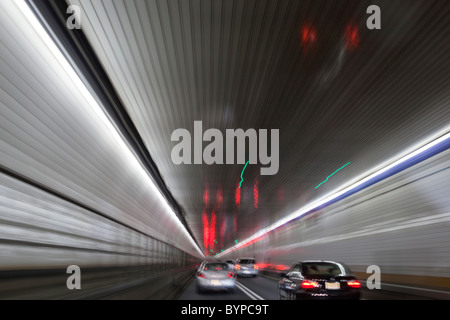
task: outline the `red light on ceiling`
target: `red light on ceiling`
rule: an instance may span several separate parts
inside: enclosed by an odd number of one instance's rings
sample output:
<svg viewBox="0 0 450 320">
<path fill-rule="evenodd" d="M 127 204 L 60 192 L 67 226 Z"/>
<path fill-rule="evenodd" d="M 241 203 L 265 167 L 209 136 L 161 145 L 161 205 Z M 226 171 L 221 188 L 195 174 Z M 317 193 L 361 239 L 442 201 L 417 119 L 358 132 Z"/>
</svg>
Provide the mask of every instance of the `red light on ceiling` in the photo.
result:
<svg viewBox="0 0 450 320">
<path fill-rule="evenodd" d="M 345 40 L 346 48 L 350 50 L 357 48 L 358 44 L 359 46 L 360 39 L 359 32 L 357 27 L 353 25 L 348 25 L 345 32 Z"/>
<path fill-rule="evenodd" d="M 254 207 L 257 208 L 258 208 L 259 195 L 258 188 L 258 180 L 255 180 L 254 189 Z"/>
<path fill-rule="evenodd" d="M 205 188 L 203 196 L 203 200 L 205 207 L 208 205 L 208 190 L 206 189 Z"/>
<path fill-rule="evenodd" d="M 202 214 L 203 228 L 203 237 L 205 250 L 208 251 L 214 247 L 215 239 L 215 231 L 216 219 L 216 215 L 214 211 L 212 211 L 210 220 L 208 221 L 207 213 L 204 210 Z"/>
<path fill-rule="evenodd" d="M 317 38 L 317 34 L 315 28 L 314 28 L 310 25 L 303 25 L 300 30 L 300 35 L 301 43 L 304 49 L 308 49 L 316 42 Z"/>
<path fill-rule="evenodd" d="M 240 206 L 241 194 L 240 189 L 237 185 L 236 187 L 235 198 L 235 203 L 238 208 Z"/>
<path fill-rule="evenodd" d="M 209 225 L 209 248 L 213 248 L 214 247 L 215 235 L 216 213 L 215 215 L 214 209 L 211 214 L 211 217 Z"/>
<path fill-rule="evenodd" d="M 204 247 L 206 251 L 208 251 L 209 243 L 209 226 L 207 216 L 204 210 L 202 214 L 203 228 L 203 233 Z"/>
<path fill-rule="evenodd" d="M 222 206 L 223 202 L 222 188 L 220 186 L 218 190 L 217 189 L 216 200 L 216 204 L 219 209 Z"/>
</svg>

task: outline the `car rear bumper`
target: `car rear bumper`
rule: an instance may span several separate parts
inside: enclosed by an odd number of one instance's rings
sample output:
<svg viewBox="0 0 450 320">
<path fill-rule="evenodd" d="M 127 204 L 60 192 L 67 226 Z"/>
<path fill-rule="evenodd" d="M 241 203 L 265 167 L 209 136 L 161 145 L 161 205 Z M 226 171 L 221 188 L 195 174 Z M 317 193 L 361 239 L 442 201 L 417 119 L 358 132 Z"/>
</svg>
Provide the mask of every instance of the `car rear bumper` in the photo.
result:
<svg viewBox="0 0 450 320">
<path fill-rule="evenodd" d="M 259 271 L 254 269 L 243 269 L 239 270 L 235 270 L 235 273 L 239 276 L 253 276 L 258 275 Z"/>
<path fill-rule="evenodd" d="M 359 300 L 360 298 L 360 292 L 358 291 L 344 292 L 308 292 L 302 291 L 304 292 L 297 293 L 297 298 L 303 300 Z"/>
<path fill-rule="evenodd" d="M 218 280 L 216 280 L 221 282 L 219 283 L 213 282 L 212 280 L 208 279 L 197 279 L 197 287 L 202 289 L 205 290 L 227 290 L 234 289 L 235 287 L 235 279 Z"/>
</svg>

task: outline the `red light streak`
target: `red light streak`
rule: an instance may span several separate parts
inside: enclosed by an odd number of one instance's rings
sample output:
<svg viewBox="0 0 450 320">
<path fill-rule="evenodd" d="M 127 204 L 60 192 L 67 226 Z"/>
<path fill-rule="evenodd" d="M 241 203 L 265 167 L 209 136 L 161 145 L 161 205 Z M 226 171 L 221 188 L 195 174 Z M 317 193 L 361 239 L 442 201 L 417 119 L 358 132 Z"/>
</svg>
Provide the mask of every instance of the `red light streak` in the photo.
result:
<svg viewBox="0 0 450 320">
<path fill-rule="evenodd" d="M 235 203 L 237 207 L 240 207 L 241 194 L 240 191 L 241 189 L 237 186 L 236 185 L 235 198 Z"/>
<path fill-rule="evenodd" d="M 208 204 L 208 191 L 206 188 L 204 191 L 203 197 L 203 201 L 205 208 Z"/>
<path fill-rule="evenodd" d="M 216 204 L 217 208 L 220 208 L 222 206 L 223 202 L 222 188 L 220 186 L 218 190 L 217 189 L 216 200 Z"/>
<path fill-rule="evenodd" d="M 208 251 L 209 243 L 209 226 L 207 216 L 204 210 L 202 214 L 203 228 L 203 233 L 204 247 L 206 252 Z"/>
<path fill-rule="evenodd" d="M 305 51 L 310 49 L 316 41 L 317 37 L 316 30 L 310 25 L 305 25 L 300 29 L 300 33 L 301 43 Z"/>
<path fill-rule="evenodd" d="M 258 180 L 255 180 L 254 189 L 254 207 L 257 208 L 258 208 L 259 195 L 258 188 Z"/>
<path fill-rule="evenodd" d="M 214 247 L 215 233 L 216 215 L 214 211 L 214 209 L 211 214 L 211 217 L 209 225 L 209 248 L 213 248 Z"/>
<path fill-rule="evenodd" d="M 346 44 L 346 48 L 350 50 L 357 48 L 357 47 L 359 43 L 360 39 L 357 26 L 352 25 L 348 25 L 350 26 L 347 26 L 345 34 Z"/>
</svg>

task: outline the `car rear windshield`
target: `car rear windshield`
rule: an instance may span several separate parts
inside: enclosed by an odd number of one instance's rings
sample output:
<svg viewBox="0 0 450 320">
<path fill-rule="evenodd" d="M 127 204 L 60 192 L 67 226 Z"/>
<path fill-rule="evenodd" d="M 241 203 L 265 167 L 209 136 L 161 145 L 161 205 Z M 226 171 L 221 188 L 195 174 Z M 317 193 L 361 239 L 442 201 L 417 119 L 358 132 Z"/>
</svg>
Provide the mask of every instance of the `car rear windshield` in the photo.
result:
<svg viewBox="0 0 450 320">
<path fill-rule="evenodd" d="M 212 271 L 217 270 L 217 271 L 224 270 L 229 270 L 228 264 L 224 263 L 209 263 L 204 265 L 204 270 L 208 271 Z"/>
<path fill-rule="evenodd" d="M 345 266 L 341 265 L 341 264 L 322 262 L 318 262 L 316 263 L 304 263 L 303 266 L 303 273 L 306 275 L 315 275 L 330 276 L 345 275 L 350 273 Z"/>
<path fill-rule="evenodd" d="M 240 262 L 238 263 L 243 264 L 255 264 L 255 260 L 253 259 L 243 259 L 238 261 Z"/>
</svg>

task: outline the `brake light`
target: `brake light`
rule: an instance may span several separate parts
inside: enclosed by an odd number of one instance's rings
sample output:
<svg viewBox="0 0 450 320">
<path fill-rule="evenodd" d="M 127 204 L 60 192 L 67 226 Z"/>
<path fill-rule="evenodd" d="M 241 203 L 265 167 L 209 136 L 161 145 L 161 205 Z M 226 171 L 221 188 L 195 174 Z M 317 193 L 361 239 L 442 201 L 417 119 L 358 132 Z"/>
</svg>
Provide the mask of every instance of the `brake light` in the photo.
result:
<svg viewBox="0 0 450 320">
<path fill-rule="evenodd" d="M 304 280 L 301 285 L 301 287 L 305 289 L 309 289 L 319 287 L 319 283 L 314 281 L 306 280 Z"/>
<path fill-rule="evenodd" d="M 197 275 L 198 276 L 202 278 L 206 278 L 204 274 L 200 272 L 198 272 Z"/>
<path fill-rule="evenodd" d="M 361 283 L 357 280 L 351 280 L 347 282 L 347 284 L 349 287 L 356 288 L 361 288 Z"/>
<path fill-rule="evenodd" d="M 240 265 L 236 264 L 235 269 L 239 270 L 241 268 Z"/>
<path fill-rule="evenodd" d="M 259 269 L 259 268 L 255 263 L 254 268 L 255 269 Z"/>
<path fill-rule="evenodd" d="M 230 272 L 228 272 L 227 277 L 232 278 L 234 277 L 234 273 Z"/>
</svg>

